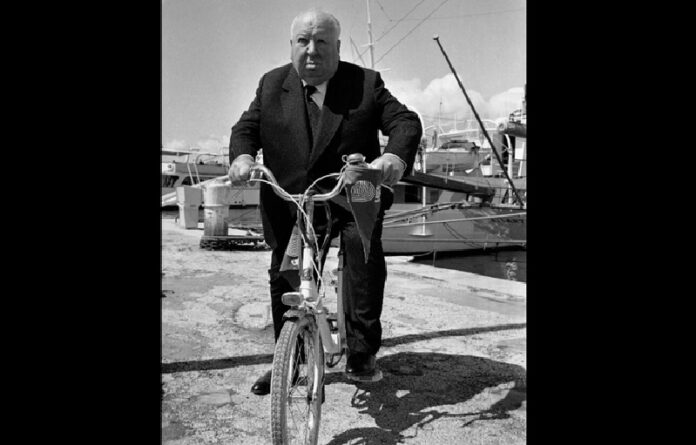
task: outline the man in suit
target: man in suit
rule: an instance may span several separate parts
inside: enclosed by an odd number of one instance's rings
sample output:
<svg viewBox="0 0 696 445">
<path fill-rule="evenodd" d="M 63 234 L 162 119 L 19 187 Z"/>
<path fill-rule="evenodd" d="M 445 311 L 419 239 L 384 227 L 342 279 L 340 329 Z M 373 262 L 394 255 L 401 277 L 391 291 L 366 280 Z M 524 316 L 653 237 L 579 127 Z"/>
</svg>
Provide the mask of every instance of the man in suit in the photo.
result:
<svg viewBox="0 0 696 445">
<path fill-rule="evenodd" d="M 383 184 L 392 185 L 411 169 L 423 129 L 417 114 L 409 110 L 388 92 L 378 72 L 339 60 L 340 40 L 340 24 L 334 16 L 320 10 L 312 9 L 298 15 L 291 24 L 291 63 L 268 72 L 261 78 L 253 101 L 232 129 L 230 144 L 231 165 L 229 175 L 233 185 L 247 181 L 258 149 L 263 149 L 264 163 L 274 174 L 280 186 L 290 193 L 301 193 L 317 178 L 341 170 L 343 154 L 362 153 L 371 167 L 381 170 Z M 381 317 L 386 268 L 381 242 L 383 213 L 392 205 L 393 195 L 386 189 L 382 189 L 380 210 L 372 237 L 369 257 L 366 264 L 354 217 L 346 206 L 331 203 L 333 225 L 332 236 L 340 231 L 344 260 L 344 306 L 348 352 L 346 371 L 347 377 L 361 379 L 376 375 L 375 356 L 381 345 Z M 281 302 L 282 293 L 295 290 L 293 284 L 280 273 L 280 267 L 296 218 L 294 206 L 277 197 L 268 184 L 260 184 L 260 204 L 265 240 L 273 249 L 269 275 L 274 331 L 276 342 L 282 328 L 284 312 L 289 308 Z M 252 392 L 260 395 L 269 394 L 271 372 L 267 371 L 252 386 Z M 380 130 L 390 138 L 382 154 L 378 134 Z M 315 217 L 324 214 L 318 207 Z"/>
</svg>

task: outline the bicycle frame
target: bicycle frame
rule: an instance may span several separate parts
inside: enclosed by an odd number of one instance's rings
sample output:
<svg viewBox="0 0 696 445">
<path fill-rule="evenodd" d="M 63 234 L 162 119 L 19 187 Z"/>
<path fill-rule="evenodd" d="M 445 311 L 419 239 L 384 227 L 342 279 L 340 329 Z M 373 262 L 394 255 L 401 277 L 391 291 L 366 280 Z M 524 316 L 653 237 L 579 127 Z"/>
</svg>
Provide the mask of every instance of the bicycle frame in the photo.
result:
<svg viewBox="0 0 696 445">
<path fill-rule="evenodd" d="M 337 293 L 337 308 L 336 317 L 338 332 L 334 334 L 331 331 L 331 324 L 328 318 L 330 314 L 327 308 L 323 304 L 323 294 L 320 295 L 318 288 L 318 280 L 313 272 L 322 273 L 315 261 L 317 254 L 313 245 L 305 242 L 305 239 L 316 240 L 316 236 L 310 224 L 304 224 L 304 235 L 301 239 L 302 244 L 300 262 L 301 266 L 299 271 L 300 279 L 300 286 L 298 291 L 285 293 L 281 298 L 282 302 L 293 308 L 284 313 L 284 318 L 297 318 L 309 315 L 314 317 L 325 353 L 334 354 L 339 354 L 346 348 L 345 321 L 345 316 L 343 312 L 343 294 L 342 285 L 343 255 L 339 254 Z M 274 185 L 274 191 L 286 200 L 301 203 L 308 220 L 313 221 L 315 202 L 325 201 L 339 194 L 343 187 L 343 183 L 340 179 L 337 185 L 330 193 L 311 196 L 301 194 L 284 196 L 276 191 L 277 182 L 271 172 L 266 167 L 258 165 L 252 168 L 252 178 L 255 170 L 261 172 L 268 177 L 270 184 Z M 299 211 L 296 225 L 302 231 L 302 216 Z M 259 181 L 256 178 L 249 181 Z"/>
<path fill-rule="evenodd" d="M 339 254 L 337 294 L 337 316 L 338 334 L 332 334 L 328 317 L 330 312 L 323 304 L 323 294 L 319 294 L 318 287 L 318 282 L 314 274 L 316 252 L 311 243 L 306 243 L 302 238 L 302 249 L 299 292 L 286 292 L 282 297 L 283 302 L 293 307 L 286 315 L 287 318 L 294 318 L 307 313 L 314 315 L 325 353 L 336 354 L 341 352 L 345 346 L 345 331 L 342 296 L 342 279 L 343 257 Z M 305 211 L 311 221 L 314 210 L 314 201 L 310 199 L 305 204 Z M 311 239 L 314 235 L 308 227 L 305 227 L 305 236 Z"/>
</svg>

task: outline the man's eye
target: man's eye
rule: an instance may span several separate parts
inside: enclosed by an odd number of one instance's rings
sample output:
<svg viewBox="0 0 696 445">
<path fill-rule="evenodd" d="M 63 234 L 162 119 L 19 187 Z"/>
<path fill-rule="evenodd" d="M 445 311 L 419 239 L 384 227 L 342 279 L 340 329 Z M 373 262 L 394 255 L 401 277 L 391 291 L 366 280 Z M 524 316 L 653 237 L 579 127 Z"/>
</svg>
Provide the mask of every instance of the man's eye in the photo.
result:
<svg viewBox="0 0 696 445">
<path fill-rule="evenodd" d="M 296 40 L 298 43 L 304 46 L 305 45 L 308 43 L 308 39 L 304 38 L 300 38 Z"/>
</svg>

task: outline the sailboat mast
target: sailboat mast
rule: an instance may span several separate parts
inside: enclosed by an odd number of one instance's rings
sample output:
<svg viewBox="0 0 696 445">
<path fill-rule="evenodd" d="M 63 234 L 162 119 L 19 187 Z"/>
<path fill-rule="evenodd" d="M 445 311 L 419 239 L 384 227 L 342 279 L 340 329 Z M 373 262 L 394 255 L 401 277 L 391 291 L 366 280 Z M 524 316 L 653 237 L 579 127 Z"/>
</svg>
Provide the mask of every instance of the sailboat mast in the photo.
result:
<svg viewBox="0 0 696 445">
<path fill-rule="evenodd" d="M 370 68 L 374 70 L 374 46 L 372 34 L 371 18 L 370 9 L 370 4 L 369 0 L 366 0 L 367 10 L 367 18 L 368 32 L 369 44 L 368 42 L 370 53 L 370 60 L 371 64 Z"/>
<path fill-rule="evenodd" d="M 438 127 L 441 128 L 441 122 L 442 104 L 442 96 L 441 96 L 439 104 L 438 117 Z"/>
</svg>

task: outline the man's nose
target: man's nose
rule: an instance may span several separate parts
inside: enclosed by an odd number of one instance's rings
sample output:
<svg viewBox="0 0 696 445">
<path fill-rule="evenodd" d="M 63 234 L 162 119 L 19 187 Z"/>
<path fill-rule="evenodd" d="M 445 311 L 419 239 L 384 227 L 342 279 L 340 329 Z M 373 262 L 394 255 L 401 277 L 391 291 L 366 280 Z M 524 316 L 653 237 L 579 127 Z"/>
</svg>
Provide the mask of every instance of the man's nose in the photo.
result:
<svg viewBox="0 0 696 445">
<path fill-rule="evenodd" d="M 307 46 L 307 53 L 311 55 L 316 53 L 316 45 L 314 41 L 315 40 L 310 40 Z"/>
</svg>

